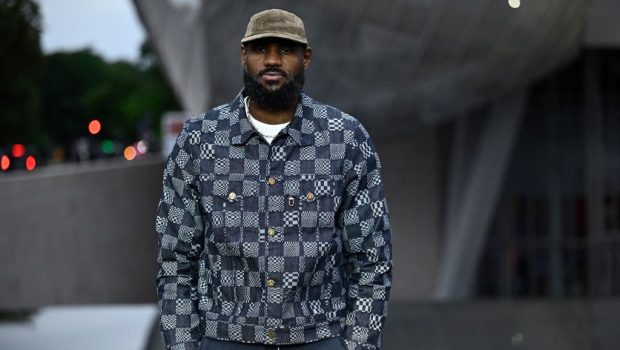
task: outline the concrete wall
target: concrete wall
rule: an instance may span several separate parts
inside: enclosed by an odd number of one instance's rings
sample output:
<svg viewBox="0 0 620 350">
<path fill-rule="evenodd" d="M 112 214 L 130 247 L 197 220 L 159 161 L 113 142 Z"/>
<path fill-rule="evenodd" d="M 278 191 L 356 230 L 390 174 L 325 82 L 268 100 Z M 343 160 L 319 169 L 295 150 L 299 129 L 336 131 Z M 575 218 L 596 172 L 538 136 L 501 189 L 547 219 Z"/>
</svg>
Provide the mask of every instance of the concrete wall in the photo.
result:
<svg viewBox="0 0 620 350">
<path fill-rule="evenodd" d="M 385 188 L 393 231 L 394 260 L 392 300 L 399 301 L 425 299 L 431 298 L 435 287 L 439 261 L 440 217 L 440 178 L 439 173 L 437 132 L 435 128 L 420 127 L 407 136 L 391 139 L 382 139 L 375 142 L 382 162 Z"/>
<path fill-rule="evenodd" d="M 620 1 L 614 0 L 590 0 L 591 4 L 588 15 L 588 23 L 585 38 L 585 43 L 587 47 L 594 48 L 617 48 L 620 44 L 620 26 L 618 23 L 620 16 Z"/>
<path fill-rule="evenodd" d="M 117 160 L 100 163 L 57 166 L 39 169 L 31 174 L 3 174 L 0 181 L 0 309 L 30 308 L 55 304 L 155 302 L 155 259 L 156 239 L 153 224 L 161 183 L 163 160 L 156 158 L 129 162 Z"/>
<path fill-rule="evenodd" d="M 391 350 L 427 349 L 432 350 L 540 350 L 617 350 L 620 343 L 620 334 L 617 330 L 620 310 L 620 301 L 616 299 L 608 300 L 585 300 L 562 300 L 512 301 L 508 300 L 492 301 L 474 301 L 459 303 L 429 303 L 393 304 L 389 311 L 388 317 L 384 331 L 384 349 Z"/>
<path fill-rule="evenodd" d="M 156 242 L 153 221 L 161 188 L 162 158 L 130 162 L 118 160 L 99 163 L 56 166 L 38 169 L 32 174 L 10 174 L 0 178 L 0 297 L 0 309 L 30 308 L 58 304 L 155 302 L 155 276 Z M 433 129 L 421 128 L 409 136 L 392 139 L 376 140 L 384 169 L 384 177 L 394 233 L 394 300 L 430 299 L 435 282 L 438 258 L 439 187 L 437 163 L 436 134 Z"/>
</svg>

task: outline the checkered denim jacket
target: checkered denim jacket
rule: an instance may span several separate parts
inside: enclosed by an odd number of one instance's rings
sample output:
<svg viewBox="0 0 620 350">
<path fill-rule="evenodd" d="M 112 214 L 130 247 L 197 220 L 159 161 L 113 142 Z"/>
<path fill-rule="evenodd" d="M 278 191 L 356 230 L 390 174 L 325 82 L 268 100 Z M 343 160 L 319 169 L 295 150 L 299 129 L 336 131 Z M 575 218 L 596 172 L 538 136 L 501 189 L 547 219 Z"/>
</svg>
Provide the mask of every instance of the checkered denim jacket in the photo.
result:
<svg viewBox="0 0 620 350">
<path fill-rule="evenodd" d="M 379 159 L 367 132 L 355 118 L 302 94 L 293 120 L 270 145 L 255 131 L 246 116 L 241 92 L 232 102 L 215 108 L 186 122 L 167 161 L 163 177 L 163 189 L 156 219 L 159 246 L 157 285 L 163 336 L 168 349 L 196 349 L 203 336 L 240 342 L 284 345 L 310 342 L 339 335 L 349 350 L 380 349 L 382 329 L 387 311 L 391 279 L 391 231 L 381 177 Z"/>
</svg>

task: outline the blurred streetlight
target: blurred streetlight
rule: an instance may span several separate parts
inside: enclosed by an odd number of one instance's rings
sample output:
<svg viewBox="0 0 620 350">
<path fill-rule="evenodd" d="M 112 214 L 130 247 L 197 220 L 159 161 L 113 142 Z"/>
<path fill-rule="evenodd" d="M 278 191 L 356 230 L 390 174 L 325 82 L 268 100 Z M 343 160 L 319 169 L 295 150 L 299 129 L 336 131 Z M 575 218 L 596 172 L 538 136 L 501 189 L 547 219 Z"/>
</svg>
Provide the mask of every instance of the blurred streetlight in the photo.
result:
<svg viewBox="0 0 620 350">
<path fill-rule="evenodd" d="M 0 167 L 2 171 L 6 171 L 9 169 L 10 165 L 10 158 L 6 155 L 2 155 L 0 162 Z"/>
<path fill-rule="evenodd" d="M 521 3 L 521 1 L 519 0 L 508 0 L 508 3 L 511 8 L 516 9 L 520 7 Z"/>
<path fill-rule="evenodd" d="M 26 151 L 26 149 L 24 145 L 22 144 L 14 144 L 12 147 L 12 156 L 15 158 L 19 158 L 25 155 Z"/>
<path fill-rule="evenodd" d="M 28 171 L 32 171 L 35 169 L 36 165 L 36 160 L 34 156 L 28 156 L 26 160 L 26 168 Z"/>
<path fill-rule="evenodd" d="M 132 146 L 127 146 L 129 147 L 126 147 L 123 154 L 124 154 L 125 159 L 130 160 L 134 160 L 136 157 L 137 153 L 136 149 Z"/>
<path fill-rule="evenodd" d="M 107 155 L 110 155 L 114 153 L 116 149 L 116 147 L 113 141 L 109 139 L 106 139 L 102 141 L 100 145 L 102 152 Z"/>
<path fill-rule="evenodd" d="M 148 145 L 147 141 L 144 140 L 140 140 L 136 145 L 137 152 L 140 154 L 145 154 L 147 151 L 148 153 Z"/>
<path fill-rule="evenodd" d="M 102 126 L 100 121 L 96 119 L 95 119 L 89 122 L 88 129 L 91 134 L 94 135 L 98 134 L 101 130 Z"/>
</svg>

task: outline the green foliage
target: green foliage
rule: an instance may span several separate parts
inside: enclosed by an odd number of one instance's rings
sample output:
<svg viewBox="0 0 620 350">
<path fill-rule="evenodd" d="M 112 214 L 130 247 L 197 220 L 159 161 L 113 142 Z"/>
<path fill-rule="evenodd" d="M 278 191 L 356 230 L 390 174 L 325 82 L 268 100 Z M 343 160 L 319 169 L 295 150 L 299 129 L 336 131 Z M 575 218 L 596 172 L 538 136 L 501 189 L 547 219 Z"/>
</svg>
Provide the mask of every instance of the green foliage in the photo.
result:
<svg viewBox="0 0 620 350">
<path fill-rule="evenodd" d="M 87 50 L 70 53 L 58 53 L 47 56 L 45 64 L 45 76 L 42 87 L 43 95 L 42 103 L 44 114 L 43 130 L 56 145 L 69 145 L 71 141 L 87 132 L 86 126 L 89 120 L 96 116 L 96 109 L 88 98 L 92 90 L 106 81 L 106 64 L 103 59 Z"/>
<path fill-rule="evenodd" d="M 40 46 L 41 19 L 38 4 L 31 0 L 0 0 L 0 32 L 2 36 L 0 43 L 0 145 L 14 142 L 37 143 L 42 141 L 42 136 L 39 132 L 40 128 L 40 85 L 43 57 Z"/>
<path fill-rule="evenodd" d="M 167 110 L 175 110 L 179 108 L 170 88 L 161 75 L 159 65 L 155 63 L 145 66 L 140 63 L 119 62 L 107 63 L 88 49 L 75 52 L 51 54 L 46 58 L 46 72 L 43 92 L 45 116 L 45 128 L 51 134 L 51 138 L 60 144 L 67 145 L 72 140 L 87 133 L 86 126 L 91 119 L 99 119 L 103 126 L 102 136 L 126 142 L 136 141 L 139 127 L 151 128 L 158 131 L 160 115 Z"/>
<path fill-rule="evenodd" d="M 87 126 L 90 120 L 99 119 L 104 127 L 99 137 L 112 139 L 125 143 L 135 142 L 142 132 L 147 129 L 158 133 L 160 115 L 167 110 L 178 110 L 179 106 L 169 86 L 162 75 L 158 59 L 148 42 L 142 44 L 140 60 L 136 63 L 126 62 L 107 62 L 95 53 L 88 49 L 71 52 L 59 52 L 43 57 L 40 46 L 41 18 L 37 4 L 31 0 L 0 0 L 0 28 L 3 38 L 0 43 L 0 147 L 16 142 L 37 145 L 46 154 L 50 154 L 53 147 L 61 146 L 68 150 L 74 140 L 87 134 Z"/>
</svg>

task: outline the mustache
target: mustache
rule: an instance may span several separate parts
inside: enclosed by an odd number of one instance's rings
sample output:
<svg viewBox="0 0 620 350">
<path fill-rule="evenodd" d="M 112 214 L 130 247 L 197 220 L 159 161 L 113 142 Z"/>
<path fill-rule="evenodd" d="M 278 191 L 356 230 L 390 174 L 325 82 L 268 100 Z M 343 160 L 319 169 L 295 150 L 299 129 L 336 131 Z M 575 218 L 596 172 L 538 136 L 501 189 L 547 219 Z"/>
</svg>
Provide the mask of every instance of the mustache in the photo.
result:
<svg viewBox="0 0 620 350">
<path fill-rule="evenodd" d="M 280 69 L 276 67 L 270 67 L 260 71 L 258 74 L 258 76 L 269 73 L 276 73 L 281 75 L 286 78 L 288 78 L 288 77 L 287 73 Z"/>
</svg>

